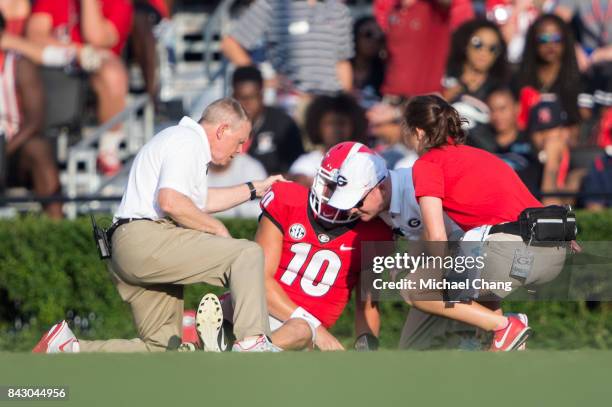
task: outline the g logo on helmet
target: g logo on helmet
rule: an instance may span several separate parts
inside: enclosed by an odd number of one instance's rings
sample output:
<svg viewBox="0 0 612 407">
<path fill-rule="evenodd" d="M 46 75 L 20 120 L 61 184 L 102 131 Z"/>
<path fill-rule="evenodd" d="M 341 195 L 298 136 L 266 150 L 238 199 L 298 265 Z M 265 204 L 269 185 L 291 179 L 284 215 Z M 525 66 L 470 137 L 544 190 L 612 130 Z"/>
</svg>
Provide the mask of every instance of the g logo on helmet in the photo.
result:
<svg viewBox="0 0 612 407">
<path fill-rule="evenodd" d="M 291 225 L 289 229 L 289 236 L 295 240 L 300 240 L 304 238 L 305 234 L 305 229 L 303 225 L 298 223 L 296 223 Z"/>
<path fill-rule="evenodd" d="M 337 178 L 337 185 L 341 187 L 345 186 L 348 184 L 348 180 L 344 176 L 340 175 Z"/>
</svg>

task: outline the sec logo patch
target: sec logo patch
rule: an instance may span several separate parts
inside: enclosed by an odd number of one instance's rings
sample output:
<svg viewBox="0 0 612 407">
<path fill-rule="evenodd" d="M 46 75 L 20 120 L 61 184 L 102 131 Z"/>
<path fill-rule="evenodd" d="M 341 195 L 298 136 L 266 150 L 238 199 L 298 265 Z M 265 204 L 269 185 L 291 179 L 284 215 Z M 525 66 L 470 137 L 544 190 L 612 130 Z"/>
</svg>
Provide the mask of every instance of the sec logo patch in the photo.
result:
<svg viewBox="0 0 612 407">
<path fill-rule="evenodd" d="M 296 223 L 289 227 L 289 236 L 295 240 L 300 240 L 304 238 L 305 234 L 306 233 L 305 228 L 302 224 Z"/>
</svg>

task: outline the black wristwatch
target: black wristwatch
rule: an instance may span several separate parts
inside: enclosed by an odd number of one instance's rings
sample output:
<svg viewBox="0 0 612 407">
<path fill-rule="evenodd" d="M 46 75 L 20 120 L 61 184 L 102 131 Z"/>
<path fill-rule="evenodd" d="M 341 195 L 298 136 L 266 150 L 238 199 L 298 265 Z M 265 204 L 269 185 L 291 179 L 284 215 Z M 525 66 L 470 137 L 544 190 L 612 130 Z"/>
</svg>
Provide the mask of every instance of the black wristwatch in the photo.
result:
<svg viewBox="0 0 612 407">
<path fill-rule="evenodd" d="M 253 184 L 252 182 L 246 182 L 246 184 L 250 191 L 250 200 L 254 200 L 257 198 L 256 189 Z"/>
</svg>

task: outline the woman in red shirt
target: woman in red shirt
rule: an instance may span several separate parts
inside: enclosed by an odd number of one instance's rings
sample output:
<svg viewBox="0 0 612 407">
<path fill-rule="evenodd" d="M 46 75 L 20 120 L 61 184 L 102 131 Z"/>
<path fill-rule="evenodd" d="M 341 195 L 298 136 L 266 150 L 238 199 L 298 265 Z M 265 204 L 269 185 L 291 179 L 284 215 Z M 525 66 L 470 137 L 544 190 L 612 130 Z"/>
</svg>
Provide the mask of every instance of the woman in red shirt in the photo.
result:
<svg viewBox="0 0 612 407">
<path fill-rule="evenodd" d="M 462 129 L 462 120 L 456 110 L 440 97 L 431 95 L 412 98 L 403 112 L 407 137 L 412 137 L 420 157 L 413 167 L 413 181 L 416 195 L 422 214 L 425 241 L 447 241 L 447 236 L 443 216 L 444 212 L 466 232 L 463 240 L 484 242 L 485 266 L 482 272 L 485 280 L 511 282 L 513 287 L 527 284 L 548 282 L 557 276 L 563 267 L 566 251 L 564 245 L 541 247 L 528 246 L 523 242 L 517 221 L 525 209 L 542 207 L 511 168 L 499 158 L 485 151 L 464 145 L 466 136 Z M 426 312 L 462 321 L 496 333 L 491 350 L 512 350 L 521 345 L 529 334 L 530 328 L 515 316 L 505 317 L 498 306 L 486 307 L 474 301 L 467 303 L 454 303 L 451 308 L 445 301 L 413 301 L 416 307 Z M 531 269 L 525 279 L 516 278 L 512 267 L 519 252 L 523 254 L 522 260 L 531 261 Z M 510 293 L 492 290 L 487 294 L 495 294 L 499 299 Z"/>
</svg>

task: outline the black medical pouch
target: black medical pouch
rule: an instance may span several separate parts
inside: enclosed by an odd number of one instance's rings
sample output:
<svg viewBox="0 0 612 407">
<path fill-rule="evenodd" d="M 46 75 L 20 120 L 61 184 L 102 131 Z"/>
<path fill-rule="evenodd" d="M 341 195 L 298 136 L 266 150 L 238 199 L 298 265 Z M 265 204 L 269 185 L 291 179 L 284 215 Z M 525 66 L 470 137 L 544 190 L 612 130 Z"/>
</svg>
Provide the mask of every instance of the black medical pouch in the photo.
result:
<svg viewBox="0 0 612 407">
<path fill-rule="evenodd" d="M 570 207 L 553 205 L 551 206 L 536 208 L 527 208 L 519 215 L 520 234 L 525 242 L 554 242 L 571 241 L 576 239 L 577 230 L 575 214 Z"/>
</svg>

